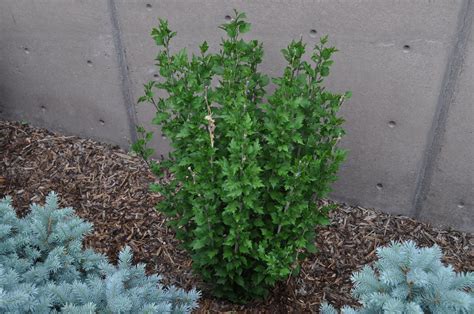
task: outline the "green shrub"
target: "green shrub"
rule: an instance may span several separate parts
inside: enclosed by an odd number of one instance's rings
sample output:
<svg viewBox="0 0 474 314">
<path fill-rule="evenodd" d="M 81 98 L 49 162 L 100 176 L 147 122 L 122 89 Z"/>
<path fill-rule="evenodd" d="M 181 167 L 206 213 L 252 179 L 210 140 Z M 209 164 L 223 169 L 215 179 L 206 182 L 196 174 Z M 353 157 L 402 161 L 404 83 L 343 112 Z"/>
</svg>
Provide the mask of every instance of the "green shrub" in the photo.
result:
<svg viewBox="0 0 474 314">
<path fill-rule="evenodd" d="M 52 193 L 47 197 L 46 206 L 31 205 L 31 211 L 25 218 L 19 219 L 10 204 L 12 199 L 7 198 L 0 201 L 0 313 L 9 313 L 97 313 L 187 313 L 196 307 L 199 293 L 194 290 L 188 293 L 173 287 L 166 289 L 159 284 L 160 279 L 157 275 L 146 276 L 143 263 L 132 267 L 131 263 L 132 257 L 131 250 L 126 248 L 120 252 L 118 267 L 108 263 L 105 257 L 90 250 L 81 248 L 84 235 L 90 232 L 92 226 L 73 214 L 73 209 L 69 208 L 58 209 L 56 194 Z"/>
<path fill-rule="evenodd" d="M 185 49 L 173 55 L 170 51 L 170 41 L 177 34 L 169 29 L 167 21 L 161 20 L 158 27 L 153 29 L 151 35 L 161 49 L 155 60 L 162 79 L 145 84 L 145 94 L 138 101 L 152 103 L 157 112 L 152 123 L 161 126 L 162 134 L 170 139 L 173 148 L 168 161 L 152 165 L 153 171 L 159 176 L 166 167 L 172 174 L 171 182 L 165 186 L 153 185 L 152 189 L 163 194 L 166 199 L 157 205 L 158 209 L 171 217 L 171 224 L 193 258 L 194 269 L 211 285 L 216 296 L 242 302 L 267 295 L 269 289 L 278 281 L 288 277 L 298 266 L 298 261 L 307 251 L 314 252 L 314 226 L 328 223 L 327 214 L 330 207 L 317 207 L 316 200 L 327 195 L 345 153 L 335 145 L 344 133 L 341 127 L 343 120 L 337 113 L 344 99 L 351 95 L 332 94 L 322 86 L 323 78 L 328 76 L 335 47 L 327 47 L 327 37 L 322 38 L 310 55 L 312 62 L 303 61 L 306 46 L 301 40 L 292 42 L 282 53 L 288 63 L 282 76 L 272 79 L 277 88 L 271 96 L 266 96 L 265 86 L 271 81 L 257 69 L 263 58 L 262 44 L 255 40 L 245 41 L 239 35 L 250 30 L 244 14 L 236 12 L 233 20 L 221 26 L 227 35 L 218 53 L 209 53 L 206 41 L 200 46 L 201 54 L 189 57 Z M 143 144 L 152 138 L 147 135 L 137 152 L 146 152 Z"/>
<path fill-rule="evenodd" d="M 442 251 L 436 245 L 430 248 L 417 248 L 415 243 L 411 241 L 401 243 L 392 242 L 389 247 L 377 249 L 378 260 L 373 268 L 366 266 L 359 272 L 353 274 L 352 279 L 354 284 L 353 295 L 364 306 L 359 309 L 353 309 L 349 307 L 344 307 L 341 312 L 347 314 L 354 313 L 437 313 L 441 314 L 450 313 L 474 313 L 474 273 L 455 273 L 451 266 L 444 266 L 441 262 Z M 321 314 L 336 314 L 337 312 L 333 307 L 324 303 L 321 308 Z"/>
</svg>

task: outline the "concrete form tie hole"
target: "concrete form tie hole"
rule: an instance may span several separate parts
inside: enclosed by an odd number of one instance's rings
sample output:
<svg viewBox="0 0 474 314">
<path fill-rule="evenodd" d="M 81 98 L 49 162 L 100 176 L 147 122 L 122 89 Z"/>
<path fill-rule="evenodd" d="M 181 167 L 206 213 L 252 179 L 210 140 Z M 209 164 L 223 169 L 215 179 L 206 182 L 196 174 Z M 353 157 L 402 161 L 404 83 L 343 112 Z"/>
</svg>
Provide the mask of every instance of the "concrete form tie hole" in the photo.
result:
<svg viewBox="0 0 474 314">
<path fill-rule="evenodd" d="M 105 125 L 105 121 L 102 119 L 100 119 L 99 122 L 101 125 Z"/>
<path fill-rule="evenodd" d="M 392 120 L 388 122 L 388 126 L 391 128 L 394 128 L 396 126 L 396 122 Z"/>
<path fill-rule="evenodd" d="M 44 112 L 42 113 L 46 112 L 46 107 L 43 105 L 40 106 L 42 112 Z"/>
<path fill-rule="evenodd" d="M 377 182 L 376 187 L 378 190 L 382 190 L 383 188 L 383 184 L 382 183 L 378 183 Z"/>
<path fill-rule="evenodd" d="M 93 62 L 91 60 L 87 60 L 87 65 L 91 67 L 93 66 Z"/>
<path fill-rule="evenodd" d="M 403 46 L 403 51 L 406 53 L 410 51 L 411 50 L 411 46 L 407 44 Z"/>
<path fill-rule="evenodd" d="M 149 3 L 147 3 L 146 6 L 147 10 L 151 11 L 152 7 L 153 6 Z"/>
<path fill-rule="evenodd" d="M 462 201 L 460 201 L 457 206 L 460 210 L 461 209 L 465 207 L 465 203 Z"/>
<path fill-rule="evenodd" d="M 316 29 L 312 29 L 309 31 L 310 37 L 315 38 L 317 37 L 317 31 Z"/>
<path fill-rule="evenodd" d="M 229 15 L 225 15 L 225 17 L 224 17 L 226 21 L 231 21 L 232 19 L 233 18 Z"/>
<path fill-rule="evenodd" d="M 26 46 L 24 49 L 25 54 L 29 54 L 30 52 L 28 48 Z"/>
</svg>

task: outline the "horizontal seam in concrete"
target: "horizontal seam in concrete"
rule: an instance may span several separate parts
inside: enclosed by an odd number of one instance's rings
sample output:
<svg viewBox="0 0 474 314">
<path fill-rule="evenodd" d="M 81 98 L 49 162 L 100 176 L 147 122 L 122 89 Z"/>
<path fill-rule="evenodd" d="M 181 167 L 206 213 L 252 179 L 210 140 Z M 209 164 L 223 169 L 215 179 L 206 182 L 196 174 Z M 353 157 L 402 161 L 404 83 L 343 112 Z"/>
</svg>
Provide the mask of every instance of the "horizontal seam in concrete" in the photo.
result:
<svg viewBox="0 0 474 314">
<path fill-rule="evenodd" d="M 137 116 L 131 90 L 131 83 L 129 77 L 129 73 L 127 64 L 126 53 L 123 45 L 118 15 L 116 5 L 114 0 L 108 0 L 108 4 L 112 25 L 113 37 L 115 48 L 117 55 L 117 60 L 119 65 L 120 71 L 121 87 L 123 99 L 128 118 L 130 137 L 132 142 L 136 142 L 137 138 L 136 126 L 137 124 Z"/>
<path fill-rule="evenodd" d="M 432 124 L 429 132 L 426 146 L 417 179 L 415 192 L 412 205 L 412 216 L 419 218 L 425 201 L 430 188 L 434 171 L 435 165 L 441 150 L 441 144 L 445 134 L 446 129 L 446 125 L 449 109 L 454 101 L 457 82 L 463 67 L 467 43 L 470 35 L 474 11 L 472 0 L 466 0 L 463 4 L 460 12 L 455 44 L 448 59 L 447 66 L 443 78 L 442 86 L 440 94 L 438 98 L 436 109 Z"/>
</svg>

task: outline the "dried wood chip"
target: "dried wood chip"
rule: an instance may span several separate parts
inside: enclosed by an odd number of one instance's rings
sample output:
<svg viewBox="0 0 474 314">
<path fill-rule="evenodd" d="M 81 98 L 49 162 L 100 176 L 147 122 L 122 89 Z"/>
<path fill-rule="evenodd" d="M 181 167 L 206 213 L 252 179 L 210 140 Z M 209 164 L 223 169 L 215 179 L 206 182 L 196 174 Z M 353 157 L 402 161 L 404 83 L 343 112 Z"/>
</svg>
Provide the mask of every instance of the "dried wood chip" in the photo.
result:
<svg viewBox="0 0 474 314">
<path fill-rule="evenodd" d="M 376 247 L 387 244 L 392 240 L 413 240 L 422 246 L 440 245 L 445 255 L 444 262 L 449 262 L 458 271 L 474 271 L 474 235 L 450 230 L 440 230 L 407 217 L 389 215 L 373 210 L 339 204 L 337 209 L 330 214 L 332 224 L 317 229 L 319 235 L 315 243 L 320 251 L 303 261 L 300 273 L 287 281 L 277 285 L 267 300 L 252 303 L 244 306 L 232 304 L 210 297 L 205 285 L 191 271 L 192 262 L 188 254 L 182 250 L 172 231 L 166 227 L 164 216 L 154 210 L 154 205 L 161 200 L 160 195 L 151 193 L 148 188 L 150 183 L 160 183 L 150 172 L 143 161 L 118 148 L 73 136 L 65 136 L 14 122 L 0 121 L 0 197 L 10 195 L 20 216 L 26 213 L 31 202 L 43 202 L 47 193 L 54 190 L 59 194 L 61 205 L 75 208 L 78 215 L 94 224 L 94 232 L 85 239 L 85 246 L 92 247 L 108 256 L 112 261 L 116 261 L 118 251 L 127 244 L 133 249 L 135 262 L 146 263 L 148 272 L 162 274 L 164 284 L 173 284 L 187 289 L 197 287 L 205 292 L 197 312 L 282 313 L 317 312 L 320 304 L 324 299 L 339 307 L 344 304 L 358 305 L 350 296 L 351 284 L 350 277 L 352 272 L 358 270 L 364 265 L 374 261 Z M 168 182 L 169 178 L 165 177 L 162 182 Z M 331 203 L 323 199 L 322 204 Z"/>
</svg>

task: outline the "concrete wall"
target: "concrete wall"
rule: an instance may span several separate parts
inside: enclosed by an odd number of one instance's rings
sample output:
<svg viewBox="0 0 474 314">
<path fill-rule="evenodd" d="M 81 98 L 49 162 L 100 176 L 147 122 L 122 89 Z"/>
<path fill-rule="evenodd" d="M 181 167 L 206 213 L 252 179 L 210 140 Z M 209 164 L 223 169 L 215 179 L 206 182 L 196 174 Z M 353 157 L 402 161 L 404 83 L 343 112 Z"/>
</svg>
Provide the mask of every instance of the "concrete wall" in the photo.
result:
<svg viewBox="0 0 474 314">
<path fill-rule="evenodd" d="M 311 45 L 322 35 L 329 34 L 331 43 L 339 48 L 328 87 L 337 91 L 353 90 L 353 98 L 341 112 L 345 118 L 347 135 L 341 144 L 349 150 L 348 158 L 342 169 L 332 197 L 349 203 L 378 208 L 391 213 L 410 215 L 427 221 L 474 232 L 474 162 L 473 107 L 474 51 L 472 25 L 474 8 L 471 0 L 430 1 L 426 0 L 368 0 L 364 1 L 308 0 L 295 1 L 285 0 L 96 0 L 1 0 L 0 5 L 0 117 L 19 120 L 24 119 L 36 125 L 93 138 L 127 147 L 136 136 L 133 125 L 137 123 L 148 125 L 153 113 L 152 107 L 144 105 L 135 106 L 136 100 L 142 93 L 142 84 L 153 78 L 156 73 L 153 60 L 158 51 L 148 33 L 160 17 L 168 19 L 172 28 L 179 33 L 173 45 L 178 49 L 185 47 L 193 53 L 204 39 L 216 51 L 222 34 L 217 28 L 234 9 L 246 12 L 253 27 L 251 36 L 264 42 L 265 58 L 261 71 L 278 76 L 284 64 L 280 51 L 292 39 L 301 37 Z M 157 133 L 157 140 L 154 144 L 164 156 L 170 145 Z"/>
</svg>

